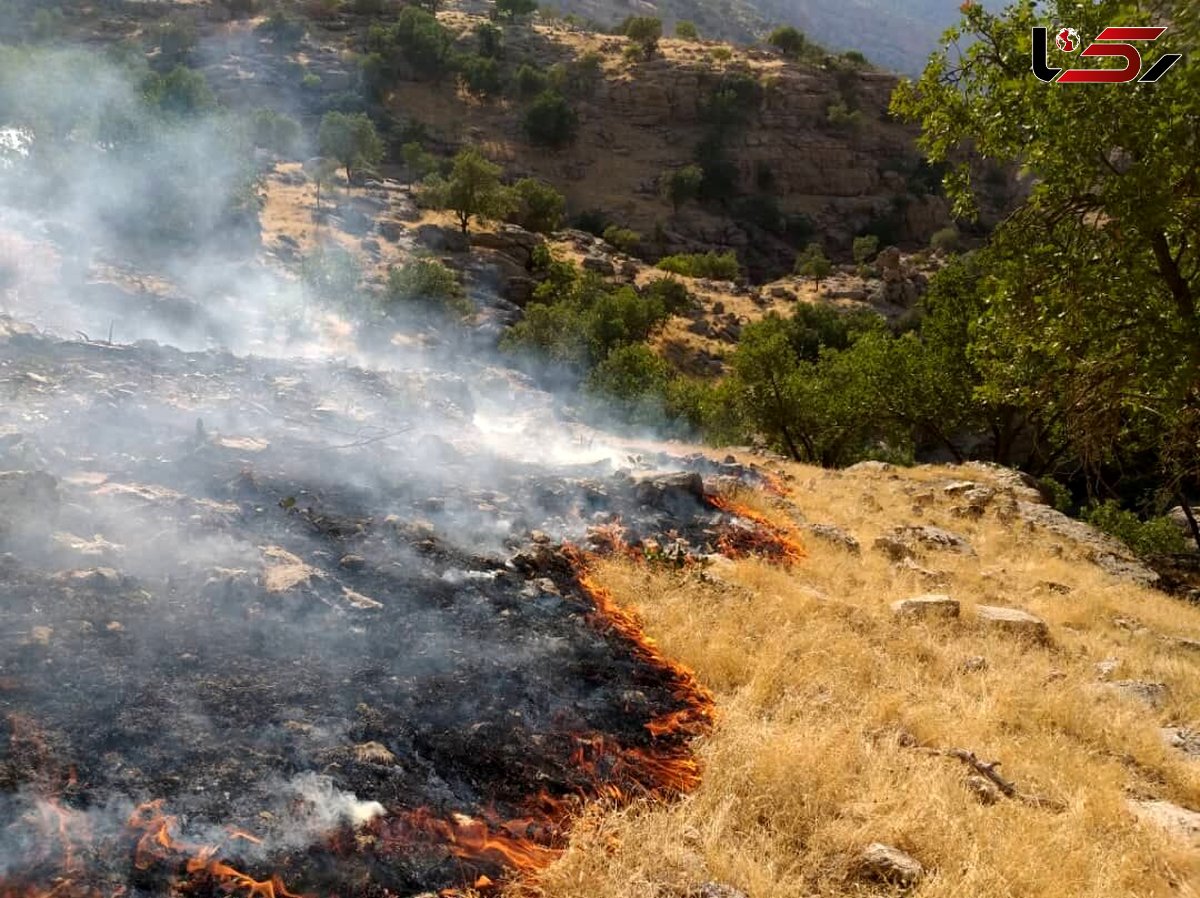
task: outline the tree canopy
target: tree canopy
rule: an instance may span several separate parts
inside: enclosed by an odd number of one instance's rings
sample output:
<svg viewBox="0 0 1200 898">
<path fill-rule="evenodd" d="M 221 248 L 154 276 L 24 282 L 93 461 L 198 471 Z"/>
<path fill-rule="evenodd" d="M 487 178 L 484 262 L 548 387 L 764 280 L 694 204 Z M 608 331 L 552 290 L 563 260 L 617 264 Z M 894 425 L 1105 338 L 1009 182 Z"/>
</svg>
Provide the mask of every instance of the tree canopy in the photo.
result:
<svg viewBox="0 0 1200 898">
<path fill-rule="evenodd" d="M 1163 53 L 1195 46 L 1200 29 L 1196 7 L 1183 1 L 1158 4 L 1158 21 L 1144 4 L 1107 0 L 1086 4 L 1058 0 L 1040 5 L 1024 1 L 998 14 L 968 3 L 961 22 L 918 80 L 902 84 L 893 98 L 893 112 L 922 124 L 921 145 L 932 161 L 952 164 L 946 185 L 957 214 L 970 217 L 975 208 L 973 153 L 994 165 L 1019 166 L 1029 179 L 1030 196 L 998 229 L 975 261 L 979 278 L 971 286 L 981 313 L 970 333 L 970 356 L 980 375 L 979 394 L 995 407 L 1010 407 L 1034 439 L 1045 462 L 1073 457 L 1097 484 L 1113 490 L 1121 482 L 1166 494 L 1200 487 L 1200 237 L 1200 65 L 1187 57 L 1156 83 L 1093 86 L 1049 85 L 1037 79 L 1030 67 L 1031 28 L 1068 22 L 1088 41 L 1107 25 L 1171 24 L 1163 41 L 1139 45 L 1145 71 Z"/>
<path fill-rule="evenodd" d="M 345 169 L 348 183 L 352 182 L 355 170 L 375 165 L 383 158 L 384 146 L 370 118 L 362 113 L 349 114 L 338 112 L 328 112 L 322 119 L 318 134 L 318 141 L 321 155 L 336 159 Z"/>
<path fill-rule="evenodd" d="M 422 199 L 433 206 L 454 211 L 463 234 L 468 234 L 471 218 L 495 219 L 504 217 L 513 208 L 514 200 L 510 191 L 503 186 L 500 180 L 501 168 L 485 159 L 478 149 L 467 147 L 456 155 L 449 177 L 435 176 L 427 180 L 422 191 Z"/>
</svg>

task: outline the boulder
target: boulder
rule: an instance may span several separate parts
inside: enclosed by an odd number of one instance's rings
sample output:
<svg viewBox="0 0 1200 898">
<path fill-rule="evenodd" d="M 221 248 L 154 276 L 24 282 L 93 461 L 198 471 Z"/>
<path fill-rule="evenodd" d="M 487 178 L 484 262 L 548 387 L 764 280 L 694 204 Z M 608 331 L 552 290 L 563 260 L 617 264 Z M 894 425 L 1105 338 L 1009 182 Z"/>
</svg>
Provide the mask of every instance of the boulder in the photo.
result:
<svg viewBox="0 0 1200 898">
<path fill-rule="evenodd" d="M 695 508 L 696 503 L 703 500 L 705 494 L 703 480 L 698 472 L 681 472 L 669 474 L 645 477 L 636 481 L 635 494 L 640 503 L 673 513 L 682 513 Z"/>
<path fill-rule="evenodd" d="M 469 237 L 458 229 L 431 224 L 424 224 L 417 227 L 415 233 L 416 242 L 420 245 L 436 252 L 465 252 L 469 250 L 470 244 Z"/>
<path fill-rule="evenodd" d="M 894 561 L 915 557 L 917 549 L 921 548 L 952 552 L 972 556 L 976 553 L 964 537 L 941 528 L 931 526 L 909 525 L 894 528 L 876 539 L 873 548 L 882 552 Z"/>
<path fill-rule="evenodd" d="M 855 555 L 859 555 L 861 551 L 859 541 L 847 531 L 835 525 L 818 523 L 807 525 L 806 530 L 817 538 L 840 547 Z"/>
<path fill-rule="evenodd" d="M 715 882 L 705 882 L 688 893 L 688 898 L 747 898 L 746 893 L 729 885 Z"/>
<path fill-rule="evenodd" d="M 1153 709 L 1161 707 L 1169 693 L 1168 687 L 1164 683 L 1133 680 L 1121 680 L 1104 683 L 1103 687 L 1124 698 L 1139 702 Z"/>
<path fill-rule="evenodd" d="M 891 604 L 892 613 L 900 617 L 925 619 L 938 618 L 947 619 L 960 617 L 960 602 L 945 594 L 926 594 L 896 601 Z"/>
<path fill-rule="evenodd" d="M 1181 842 L 1188 844 L 1194 849 L 1200 849 L 1200 813 L 1164 800 L 1128 800 L 1128 807 L 1144 823 L 1159 828 Z"/>
<path fill-rule="evenodd" d="M 590 253 L 582 259 L 582 266 L 584 270 L 596 273 L 605 276 L 610 276 L 614 275 L 616 270 L 613 261 L 609 258 L 603 255 L 596 253 Z"/>
<path fill-rule="evenodd" d="M 1007 632 L 1039 642 L 1046 642 L 1049 637 L 1049 631 L 1046 623 L 1041 618 L 1020 609 L 997 606 L 981 605 L 975 608 L 977 622 L 989 628 Z"/>
<path fill-rule="evenodd" d="M 1200 732 L 1182 727 L 1170 726 L 1161 729 L 1160 734 L 1165 745 L 1182 753 L 1192 758 L 1200 758 Z"/>
<path fill-rule="evenodd" d="M 872 843 L 865 848 L 859 856 L 857 866 L 859 873 L 863 878 L 905 888 L 914 887 L 924 876 L 924 868 L 915 858 L 900 850 L 882 843 Z"/>
</svg>

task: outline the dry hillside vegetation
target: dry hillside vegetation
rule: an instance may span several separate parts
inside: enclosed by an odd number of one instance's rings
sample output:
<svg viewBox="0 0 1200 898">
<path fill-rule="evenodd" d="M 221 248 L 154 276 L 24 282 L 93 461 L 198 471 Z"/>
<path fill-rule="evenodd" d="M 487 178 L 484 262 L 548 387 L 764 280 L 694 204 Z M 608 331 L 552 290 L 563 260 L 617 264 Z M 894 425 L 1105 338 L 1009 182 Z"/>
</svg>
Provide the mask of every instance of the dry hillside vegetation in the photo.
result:
<svg viewBox="0 0 1200 898">
<path fill-rule="evenodd" d="M 1200 809 L 1200 758 L 1188 754 L 1188 726 L 1200 723 L 1200 643 L 1200 608 L 1110 576 L 1084 558 L 1082 547 L 1009 517 L 1002 488 L 977 517 L 961 515 L 961 478 L 987 482 L 986 469 L 921 468 L 899 473 L 874 469 L 832 472 L 792 465 L 789 499 L 741 496 L 781 523 L 834 524 L 859 540 L 862 554 L 810 534 L 807 559 L 789 571 L 752 559 L 681 572 L 615 559 L 597 569 L 602 583 L 643 617 L 647 632 L 717 693 L 717 729 L 698 747 L 705 773 L 699 790 L 672 806 L 642 806 L 584 822 L 566 856 L 543 875 L 538 886 L 548 897 L 723 895 L 713 882 L 737 887 L 753 898 L 858 894 L 897 888 L 872 881 L 859 860 L 864 847 L 879 841 L 910 854 L 925 870 L 910 892 L 922 896 L 1192 896 L 1200 894 L 1200 831 L 1172 833 L 1148 818 L 1166 802 Z M 879 535 L 906 524 L 938 526 L 964 536 L 975 554 L 929 549 L 898 565 L 872 545 Z M 1021 607 L 1046 622 L 1046 638 L 986 625 L 976 614 L 980 605 Z M 891 603 L 934 590 L 961 602 L 961 616 L 897 615 Z M 1000 795 L 961 761 L 930 749 L 972 750 L 1022 793 L 1013 799 Z"/>
</svg>

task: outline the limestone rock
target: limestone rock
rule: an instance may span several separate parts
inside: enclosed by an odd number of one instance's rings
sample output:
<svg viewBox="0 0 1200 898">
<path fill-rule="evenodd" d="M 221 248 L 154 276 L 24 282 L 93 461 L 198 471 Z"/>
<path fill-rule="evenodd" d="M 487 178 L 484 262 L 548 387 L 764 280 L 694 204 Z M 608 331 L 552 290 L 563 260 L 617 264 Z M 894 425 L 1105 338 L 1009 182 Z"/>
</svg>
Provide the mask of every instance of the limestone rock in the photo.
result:
<svg viewBox="0 0 1200 898">
<path fill-rule="evenodd" d="M 852 534 L 837 526 L 830 524 L 809 524 L 805 529 L 814 536 L 822 540 L 844 548 L 852 554 L 859 555 L 862 550 L 858 541 Z"/>
<path fill-rule="evenodd" d="M 872 843 L 863 850 L 858 860 L 858 870 L 864 878 L 907 888 L 916 885 L 924 875 L 924 869 L 918 860 L 898 849 L 881 843 Z"/>
<path fill-rule="evenodd" d="M 914 557 L 918 548 L 922 548 L 953 552 L 964 555 L 975 555 L 974 549 L 964 537 L 941 528 L 930 526 L 910 526 L 893 527 L 893 530 L 877 538 L 873 546 L 888 555 L 893 561 Z"/>
<path fill-rule="evenodd" d="M 926 594 L 896 601 L 891 604 L 892 612 L 896 615 L 902 617 L 926 619 L 935 618 L 957 618 L 960 614 L 960 603 L 948 595 L 940 594 Z"/>
<path fill-rule="evenodd" d="M 1168 687 L 1163 683 L 1132 680 L 1120 680 L 1105 683 L 1104 687 L 1125 698 L 1140 702 L 1151 708 L 1159 708 L 1166 699 L 1169 692 Z"/>
<path fill-rule="evenodd" d="M 1160 729 L 1161 737 L 1166 745 L 1181 752 L 1190 757 L 1200 759 L 1200 732 L 1182 727 L 1171 726 Z"/>
<path fill-rule="evenodd" d="M 466 252 L 469 248 L 469 240 L 467 236 L 457 229 L 431 224 L 425 224 L 417 227 L 415 232 L 416 242 L 420 245 L 436 252 Z"/>
<path fill-rule="evenodd" d="M 746 893 L 729 885 L 715 882 L 705 882 L 688 894 L 690 898 L 747 898 Z"/>
<path fill-rule="evenodd" d="M 1175 838 L 1188 844 L 1195 849 L 1200 849 L 1200 813 L 1164 800 L 1129 800 L 1128 805 L 1133 813 L 1143 822 L 1161 829 Z"/>
<path fill-rule="evenodd" d="M 1019 609 L 996 606 L 981 605 L 976 607 L 976 619 L 982 624 L 990 628 L 1004 631 L 1040 642 L 1046 642 L 1050 636 L 1046 622 L 1031 613 Z"/>
</svg>

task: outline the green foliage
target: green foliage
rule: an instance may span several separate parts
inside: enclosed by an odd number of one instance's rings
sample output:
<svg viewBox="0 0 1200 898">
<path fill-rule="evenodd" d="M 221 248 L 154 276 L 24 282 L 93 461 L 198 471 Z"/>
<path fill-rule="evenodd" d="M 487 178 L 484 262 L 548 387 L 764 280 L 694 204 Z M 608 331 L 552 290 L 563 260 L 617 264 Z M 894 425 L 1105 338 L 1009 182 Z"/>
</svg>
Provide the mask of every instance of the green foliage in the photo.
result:
<svg viewBox="0 0 1200 898">
<path fill-rule="evenodd" d="M 848 63 L 857 67 L 864 67 L 869 66 L 869 62 L 867 58 L 862 52 L 855 50 L 848 50 L 841 53 L 841 58 Z"/>
<path fill-rule="evenodd" d="M 827 107 L 826 117 L 830 125 L 836 128 L 846 130 L 852 130 L 860 126 L 862 122 L 862 114 L 860 110 L 850 108 L 845 101 L 837 101 Z"/>
<path fill-rule="evenodd" d="M 664 400 L 672 375 L 671 365 L 644 343 L 630 343 L 616 347 L 591 371 L 586 382 L 589 391 L 605 398 L 627 422 L 652 425 L 662 425 Z"/>
<path fill-rule="evenodd" d="M 216 99 L 201 72 L 180 66 L 161 76 L 151 76 L 145 94 L 149 103 L 164 112 L 181 116 L 193 116 L 212 109 L 216 104 Z"/>
<path fill-rule="evenodd" d="M 522 122 L 525 133 L 534 144 L 555 148 L 561 148 L 573 142 L 578 129 L 578 115 L 565 98 L 555 91 L 545 91 L 536 98 L 526 111 Z"/>
<path fill-rule="evenodd" d="M 545 71 L 534 64 L 528 62 L 520 64 L 513 77 L 513 84 L 519 98 L 526 99 L 533 97 L 547 90 L 549 83 L 549 79 Z"/>
<path fill-rule="evenodd" d="M 1143 520 L 1135 513 L 1121 508 L 1115 500 L 1109 500 L 1087 507 L 1082 516 L 1087 523 L 1120 540 L 1138 555 L 1143 557 L 1161 554 L 1175 554 L 1184 552 L 1188 547 L 1187 541 L 1180 529 L 1169 517 L 1154 517 Z"/>
<path fill-rule="evenodd" d="M 789 57 L 797 57 L 804 50 L 807 44 L 807 40 L 804 34 L 793 26 L 781 26 L 772 31 L 768 37 L 768 43 Z"/>
<path fill-rule="evenodd" d="M 729 62 L 733 57 L 733 51 L 731 47 L 722 45 L 713 48 L 709 50 L 709 55 L 714 61 L 723 62 Z"/>
<path fill-rule="evenodd" d="M 618 28 L 618 33 L 623 34 L 637 47 L 640 54 L 643 58 L 650 58 L 656 53 L 659 40 L 662 36 L 663 28 L 661 19 L 650 16 L 628 16 Z"/>
<path fill-rule="evenodd" d="M 276 10 L 256 27 L 257 32 L 270 37 L 274 44 L 285 49 L 292 49 L 304 38 L 306 27 L 303 21 L 289 16 L 281 10 Z"/>
<path fill-rule="evenodd" d="M 402 155 L 410 182 L 421 181 L 438 172 L 441 166 L 441 162 L 438 157 L 428 151 L 420 141 L 409 141 L 402 146 Z"/>
<path fill-rule="evenodd" d="M 495 9 L 498 17 L 512 20 L 534 14 L 538 8 L 537 0 L 496 0 Z"/>
<path fill-rule="evenodd" d="M 535 178 L 525 178 L 516 182 L 511 189 L 516 204 L 509 219 L 531 231 L 548 234 L 558 229 L 565 211 L 565 198 L 551 185 Z"/>
<path fill-rule="evenodd" d="M 740 275 L 740 268 L 736 254 L 732 251 L 721 253 L 710 251 L 705 253 L 680 254 L 663 257 L 657 264 L 658 269 L 685 276 L 729 281 L 734 280 Z"/>
<path fill-rule="evenodd" d="M 763 88 L 758 79 L 747 71 L 733 70 L 722 74 L 701 102 L 699 111 L 700 119 L 717 135 L 722 137 L 727 133 L 745 126 L 761 106 L 763 99 Z"/>
<path fill-rule="evenodd" d="M 628 253 L 634 253 L 641 242 L 642 235 L 634 230 L 613 224 L 604 229 L 602 236 L 605 241 L 619 250 Z"/>
<path fill-rule="evenodd" d="M 697 41 L 700 37 L 697 27 L 693 22 L 686 20 L 678 20 L 675 26 L 675 36 L 680 39 L 691 41 Z"/>
<path fill-rule="evenodd" d="M 681 313 L 692 304 L 692 298 L 685 285 L 674 277 L 660 277 L 647 284 L 643 289 L 645 295 L 661 303 L 666 312 L 673 314 Z"/>
<path fill-rule="evenodd" d="M 935 250 L 943 252 L 954 252 L 959 248 L 960 236 L 958 229 L 951 225 L 937 231 L 931 236 L 930 243 L 930 247 Z"/>
<path fill-rule="evenodd" d="M 418 303 L 431 308 L 451 311 L 461 316 L 469 314 L 473 307 L 465 297 L 456 273 L 437 259 L 425 257 L 417 257 L 400 267 L 394 267 L 389 270 L 385 298 L 390 305 Z"/>
<path fill-rule="evenodd" d="M 805 250 L 798 254 L 795 262 L 794 273 L 804 277 L 812 277 L 819 290 L 820 283 L 832 273 L 832 264 L 825 254 L 823 248 L 819 243 L 813 242 L 808 245 Z"/>
<path fill-rule="evenodd" d="M 438 81 L 450 71 L 454 63 L 453 43 L 454 35 L 438 21 L 432 13 L 418 6 L 408 5 L 402 9 L 395 22 L 390 25 L 375 24 L 368 30 L 367 41 L 368 50 L 379 55 L 382 65 L 376 74 L 380 85 L 387 86 L 401 77 L 405 65 L 416 76 Z"/>
<path fill-rule="evenodd" d="M 489 22 L 482 22 L 475 28 L 475 35 L 477 43 L 477 51 L 479 56 L 495 59 L 500 59 L 504 57 L 503 34 L 502 30 Z"/>
<path fill-rule="evenodd" d="M 330 112 L 323 117 L 318 131 L 318 142 L 321 155 L 337 160 L 345 170 L 348 183 L 352 183 L 355 170 L 375 166 L 383 157 L 384 147 L 373 123 L 364 113 L 347 114 L 339 112 Z"/>
<path fill-rule="evenodd" d="M 877 236 L 869 234 L 854 238 L 852 246 L 852 255 L 856 264 L 864 265 L 870 262 L 878 252 L 879 240 Z"/>
<path fill-rule="evenodd" d="M 1200 204 L 1196 187 L 1200 137 L 1194 125 L 1200 73 L 1194 54 L 1186 57 L 1154 85 L 1127 85 L 1128 90 L 1070 90 L 1041 83 L 1028 67 L 1032 27 L 1067 22 L 1089 37 L 1117 21 L 1129 27 L 1170 20 L 1174 47 L 1194 46 L 1200 35 L 1194 4 L 1170 1 L 1155 8 L 1114 0 L 1085 4 L 1054 0 L 1043 4 L 1021 3 L 996 13 L 976 4 L 964 6 L 961 24 L 946 37 L 963 51 L 935 54 L 918 81 L 901 83 L 892 100 L 893 113 L 922 124 L 921 147 L 934 163 L 949 165 L 945 186 L 957 218 L 971 217 L 977 206 L 975 177 L 983 173 L 982 193 L 988 190 L 986 168 L 972 169 L 967 160 L 980 155 L 996 165 L 1023 168 L 1033 186 L 1025 203 L 996 229 L 985 248 L 975 253 L 977 315 L 969 331 L 969 357 L 978 375 L 977 397 L 990 408 L 1008 411 L 1009 430 L 1035 446 L 1027 464 L 1080 471 L 1095 491 L 1142 505 L 1146 496 L 1195 493 L 1200 482 L 1200 391 L 1200 259 L 1193 236 L 1200 231 Z M 1155 45 L 1141 46 L 1144 70 L 1171 48 Z M 1000 441 L 1008 448 L 1020 444 L 1015 436 Z"/>
<path fill-rule="evenodd" d="M 578 213 L 572 222 L 572 227 L 589 233 L 600 238 L 611 222 L 603 210 L 591 209 Z"/>
<path fill-rule="evenodd" d="M 598 366 L 617 348 L 642 343 L 669 315 L 661 290 L 641 293 L 629 286 L 611 284 L 593 273 L 581 272 L 571 263 L 554 261 L 550 263 L 546 279 L 539 285 L 522 321 L 508 330 L 502 345 L 511 350 L 535 350 L 548 359 L 564 364 L 583 374 Z"/>
<path fill-rule="evenodd" d="M 513 210 L 514 197 L 500 182 L 501 168 L 485 159 L 478 149 L 466 147 L 455 156 L 449 177 L 434 176 L 426 180 L 421 191 L 422 201 L 436 208 L 448 209 L 456 214 L 463 234 L 468 233 L 471 219 L 501 219 Z"/>
<path fill-rule="evenodd" d="M 460 72 L 464 86 L 471 94 L 485 98 L 495 97 L 503 92 L 505 83 L 502 71 L 496 59 L 484 56 L 470 56 L 460 61 Z"/>
<path fill-rule="evenodd" d="M 295 119 L 268 108 L 261 108 L 250 114 L 249 125 L 252 139 L 256 147 L 266 149 L 283 157 L 294 156 L 300 149 L 301 127 Z"/>
<path fill-rule="evenodd" d="M 673 170 L 663 176 L 661 180 L 661 190 L 663 195 L 671 204 L 676 213 L 682 205 L 699 197 L 704 178 L 704 171 L 699 165 L 691 164 Z"/>
<path fill-rule="evenodd" d="M 339 245 L 330 244 L 316 249 L 302 259 L 300 274 L 301 282 L 310 295 L 323 301 L 346 304 L 350 302 L 356 294 L 362 274 L 361 267 L 353 254 Z"/>
</svg>

